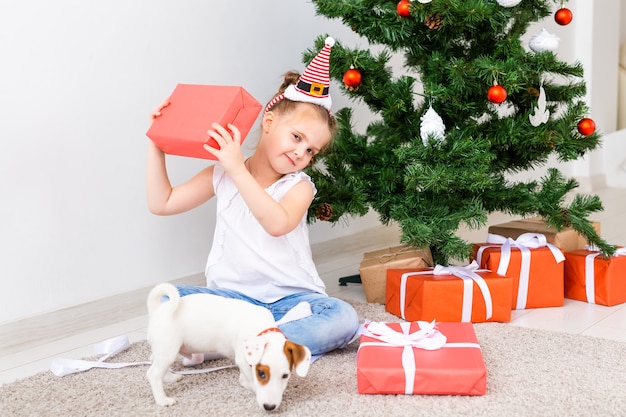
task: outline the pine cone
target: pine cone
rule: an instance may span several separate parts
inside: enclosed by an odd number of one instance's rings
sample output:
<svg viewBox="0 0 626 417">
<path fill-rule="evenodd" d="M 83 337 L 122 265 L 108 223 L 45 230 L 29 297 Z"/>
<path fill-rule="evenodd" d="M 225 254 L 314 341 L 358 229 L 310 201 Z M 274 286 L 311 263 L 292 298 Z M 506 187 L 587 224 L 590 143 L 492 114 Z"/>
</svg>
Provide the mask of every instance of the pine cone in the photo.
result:
<svg viewBox="0 0 626 417">
<path fill-rule="evenodd" d="M 527 90 L 528 94 L 533 97 L 539 97 L 540 94 L 540 90 L 536 88 L 532 87 L 528 87 Z"/>
<path fill-rule="evenodd" d="M 570 220 L 569 221 L 570 215 L 569 210 L 566 208 L 562 208 L 560 211 L 562 218 L 563 216 L 564 222 L 564 227 L 570 227 L 572 226 Z"/>
<path fill-rule="evenodd" d="M 437 13 L 432 14 L 434 15 L 427 16 L 425 20 L 425 24 L 428 28 L 432 30 L 436 30 L 440 28 L 441 27 L 443 23 L 443 18 Z"/>
<path fill-rule="evenodd" d="M 317 208 L 316 213 L 316 218 L 319 220 L 324 221 L 328 221 L 332 218 L 333 212 L 332 205 L 328 203 L 323 203 Z"/>
</svg>

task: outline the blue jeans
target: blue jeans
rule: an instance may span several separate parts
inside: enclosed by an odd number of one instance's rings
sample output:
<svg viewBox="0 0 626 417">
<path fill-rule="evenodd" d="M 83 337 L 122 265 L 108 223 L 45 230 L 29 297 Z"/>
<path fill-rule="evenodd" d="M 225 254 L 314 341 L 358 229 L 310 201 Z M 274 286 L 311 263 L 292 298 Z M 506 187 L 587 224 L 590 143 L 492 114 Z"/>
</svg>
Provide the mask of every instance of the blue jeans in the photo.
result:
<svg viewBox="0 0 626 417">
<path fill-rule="evenodd" d="M 319 355 L 346 346 L 357 332 L 359 325 L 359 318 L 353 307 L 345 301 L 314 292 L 302 292 L 293 294 L 272 303 L 264 303 L 233 290 L 210 288 L 198 286 L 177 286 L 180 295 L 182 296 L 198 293 L 206 293 L 243 300 L 270 310 L 276 320 L 280 320 L 287 312 L 301 302 L 309 302 L 313 314 L 311 316 L 289 322 L 278 326 L 290 341 L 307 346 L 313 355 Z"/>
</svg>

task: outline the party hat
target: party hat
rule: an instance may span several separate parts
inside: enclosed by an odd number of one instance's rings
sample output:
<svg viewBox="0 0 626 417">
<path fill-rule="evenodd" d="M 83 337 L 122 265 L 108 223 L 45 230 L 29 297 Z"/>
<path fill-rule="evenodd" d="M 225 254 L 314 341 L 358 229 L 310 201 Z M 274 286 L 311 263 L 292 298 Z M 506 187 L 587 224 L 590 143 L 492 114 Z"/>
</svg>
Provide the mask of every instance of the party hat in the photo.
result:
<svg viewBox="0 0 626 417">
<path fill-rule="evenodd" d="M 325 45 L 319 53 L 314 58 L 301 75 L 296 84 L 288 86 L 283 94 L 276 97 L 270 102 L 266 108 L 266 112 L 278 101 L 285 98 L 295 101 L 317 104 L 324 107 L 330 112 L 331 110 L 332 101 L 329 92 L 330 79 L 329 72 L 329 67 L 330 51 L 335 42 L 332 37 L 325 38 Z"/>
</svg>

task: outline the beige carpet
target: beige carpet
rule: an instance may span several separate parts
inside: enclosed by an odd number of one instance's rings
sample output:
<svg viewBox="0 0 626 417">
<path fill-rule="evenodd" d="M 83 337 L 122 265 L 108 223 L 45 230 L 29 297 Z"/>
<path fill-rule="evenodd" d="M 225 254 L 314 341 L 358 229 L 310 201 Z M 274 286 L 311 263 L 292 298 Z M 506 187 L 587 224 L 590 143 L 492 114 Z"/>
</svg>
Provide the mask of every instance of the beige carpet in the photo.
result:
<svg viewBox="0 0 626 417">
<path fill-rule="evenodd" d="M 357 394 L 355 361 L 358 343 L 354 343 L 346 349 L 328 354 L 313 364 L 307 378 L 292 377 L 279 410 L 272 415 L 307 417 L 312 416 L 446 416 L 492 416 L 497 417 L 556 416 L 626 416 L 626 344 L 607 340 L 523 328 L 497 323 L 475 324 L 488 371 L 487 394 L 480 397 L 446 396 L 362 395 Z M 47 372 L 0 387 L 0 416 L 229 416 L 270 415 L 258 408 L 252 394 L 238 385 L 236 370 L 230 369 L 213 373 L 185 376 L 181 382 L 166 386 L 178 399 L 178 403 L 168 409 L 155 405 L 145 375 L 146 367 L 116 369 L 96 369 L 59 378 Z M 361 318 L 379 321 L 399 321 L 396 317 L 385 313 L 382 305 L 355 304 Z M 110 360 L 123 362 L 148 360 L 149 354 L 147 342 L 140 342 Z M 227 362 L 217 361 L 212 366 Z"/>
</svg>

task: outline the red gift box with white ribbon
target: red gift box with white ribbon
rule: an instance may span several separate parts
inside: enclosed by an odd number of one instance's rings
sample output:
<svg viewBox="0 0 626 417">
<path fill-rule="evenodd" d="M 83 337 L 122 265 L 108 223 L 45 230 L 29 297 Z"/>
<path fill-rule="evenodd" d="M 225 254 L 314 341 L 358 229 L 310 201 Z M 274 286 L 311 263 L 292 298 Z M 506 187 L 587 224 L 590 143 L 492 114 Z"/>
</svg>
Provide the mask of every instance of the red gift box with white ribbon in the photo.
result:
<svg viewBox="0 0 626 417">
<path fill-rule="evenodd" d="M 478 269 L 478 265 L 474 262 L 466 266 L 444 266 L 438 265 L 433 268 L 411 269 L 387 269 L 386 301 L 385 307 L 388 312 L 409 321 L 423 320 L 428 321 L 434 320 L 448 322 L 485 322 L 489 321 L 508 322 L 511 316 L 511 306 L 512 278 L 502 277 L 491 271 Z"/>
<path fill-rule="evenodd" d="M 565 252 L 565 297 L 590 303 L 611 306 L 626 302 L 626 248 L 619 247 L 612 257 L 603 258 L 600 252 L 592 249 Z"/>
<path fill-rule="evenodd" d="M 358 393 L 363 394 L 403 394 L 482 395 L 486 394 L 487 372 L 481 350 L 472 323 L 439 322 L 418 322 L 388 323 L 373 322 L 363 326 L 360 337 L 360 344 L 357 356 L 357 375 Z"/>
<path fill-rule="evenodd" d="M 474 244 L 472 256 L 480 267 L 496 271 L 498 275 L 511 277 L 513 281 L 513 287 L 511 303 L 512 309 L 520 309 L 546 307 L 562 306 L 564 302 L 564 262 L 565 258 L 561 249 L 549 243 L 543 234 L 531 233 L 523 233 L 516 239 L 509 238 L 494 234 L 488 234 L 487 243 L 481 244 Z"/>
</svg>

